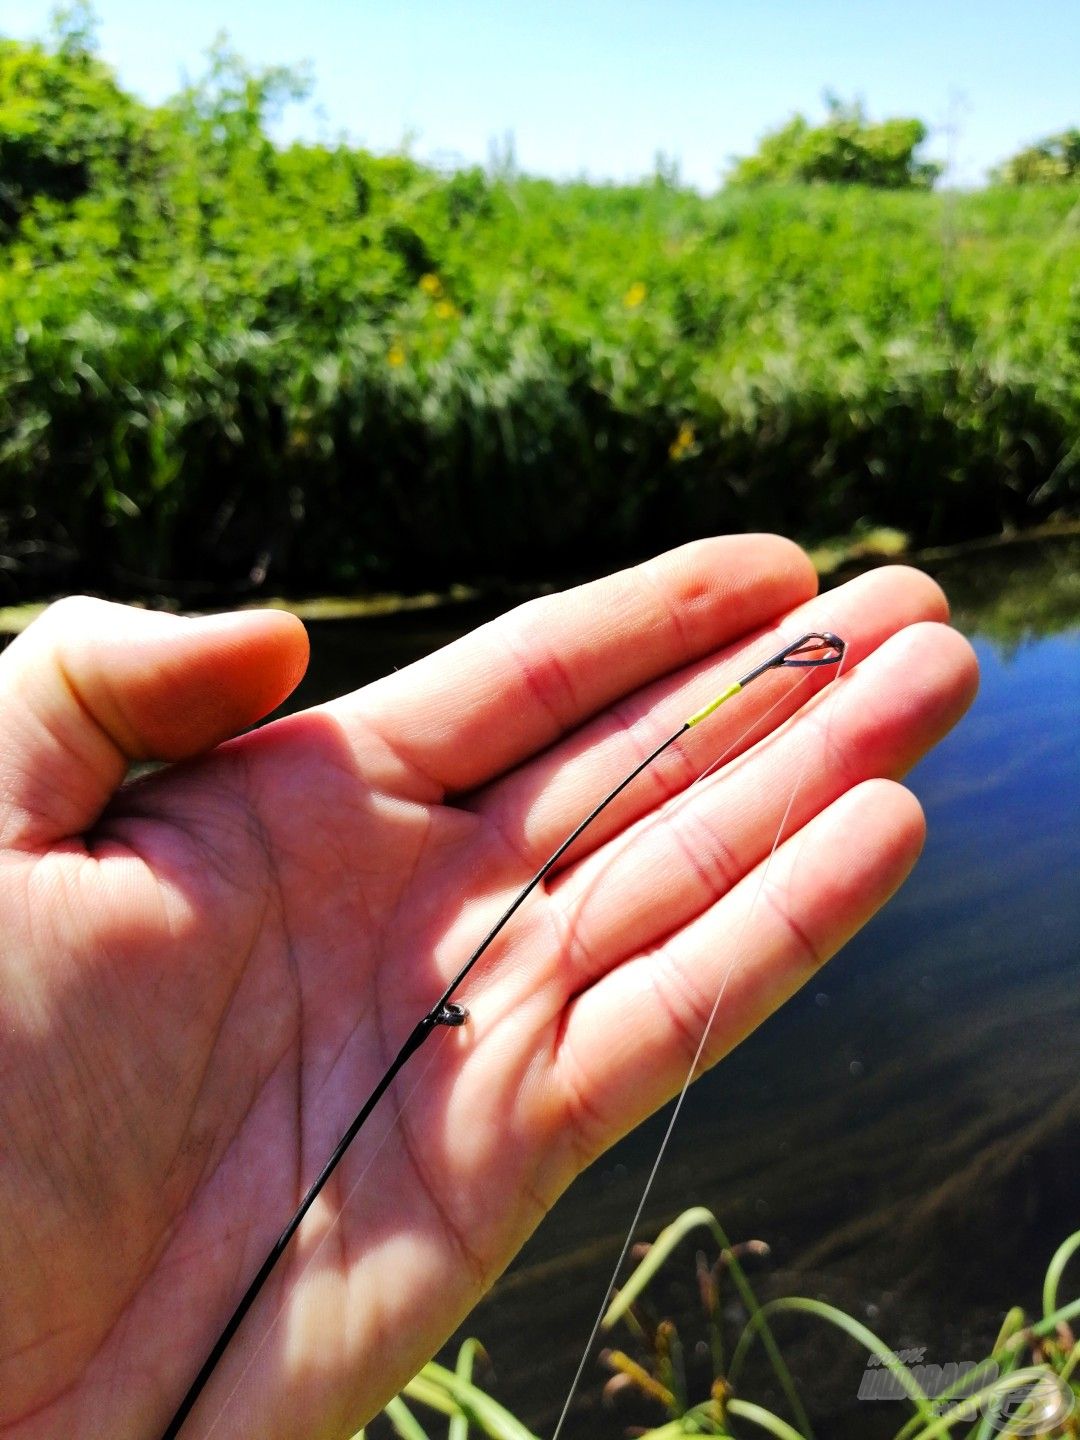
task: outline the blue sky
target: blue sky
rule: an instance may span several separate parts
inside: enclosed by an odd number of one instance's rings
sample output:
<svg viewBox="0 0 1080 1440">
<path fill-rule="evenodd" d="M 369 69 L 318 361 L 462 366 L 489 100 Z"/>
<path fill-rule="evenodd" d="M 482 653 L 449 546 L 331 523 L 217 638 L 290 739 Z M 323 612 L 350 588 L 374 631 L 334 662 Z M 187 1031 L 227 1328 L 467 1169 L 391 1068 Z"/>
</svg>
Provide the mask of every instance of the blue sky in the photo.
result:
<svg viewBox="0 0 1080 1440">
<path fill-rule="evenodd" d="M 245 57 L 256 63 L 311 61 L 316 79 L 315 105 L 291 112 L 283 133 L 349 137 L 379 151 L 397 148 L 408 134 L 418 157 L 485 163 L 493 143 L 512 131 L 519 166 L 531 172 L 626 179 L 648 172 L 659 149 L 680 160 L 684 179 L 708 189 L 715 185 L 728 157 L 752 149 L 758 136 L 796 110 L 820 115 L 823 90 L 863 99 L 872 115 L 918 114 L 935 128 L 929 152 L 951 160 L 955 183 L 979 183 L 987 167 L 1033 138 L 1080 123 L 1080 0 L 743 0 L 536 0 L 530 5 L 481 0 L 231 0 L 186 0 L 169 7 L 140 0 L 98 0 L 101 50 L 131 88 L 154 101 L 176 89 L 183 71 L 197 72 L 204 47 L 224 28 Z M 41 0 L 0 0 L 0 32 L 21 37 L 43 32 L 51 6 Z"/>
</svg>

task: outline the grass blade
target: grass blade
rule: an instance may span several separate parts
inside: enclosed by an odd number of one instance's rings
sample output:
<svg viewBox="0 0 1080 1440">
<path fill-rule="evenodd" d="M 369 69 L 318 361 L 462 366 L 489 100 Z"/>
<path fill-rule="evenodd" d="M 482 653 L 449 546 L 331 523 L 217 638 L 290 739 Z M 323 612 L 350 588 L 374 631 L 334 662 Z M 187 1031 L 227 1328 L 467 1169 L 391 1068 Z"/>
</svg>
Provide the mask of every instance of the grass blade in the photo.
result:
<svg viewBox="0 0 1080 1440">
<path fill-rule="evenodd" d="M 1024 1389 L 1043 1376 L 1053 1374 L 1046 1366 L 1023 1368 L 1001 1376 L 991 1385 L 967 1397 L 952 1410 L 935 1418 L 917 1434 L 917 1440 L 935 1440 L 948 1435 L 953 1426 L 970 1420 L 972 1408 L 979 1408 L 1012 1390 Z M 1001 1433 L 1001 1424 L 991 1424 L 991 1433 Z M 1009 1433 L 1021 1433 L 1010 1427 Z"/>
<path fill-rule="evenodd" d="M 624 1286 L 615 1297 L 602 1322 L 604 1329 L 611 1328 L 640 1294 L 680 1242 L 695 1228 L 708 1228 L 725 1254 L 733 1281 L 758 1333 L 799 1428 L 807 1440 L 813 1440 L 813 1431 L 789 1371 L 773 1336 L 762 1307 L 734 1252 L 732 1245 L 715 1215 L 705 1207 L 691 1207 L 664 1229 Z"/>
<path fill-rule="evenodd" d="M 933 1420 L 934 1414 L 928 1398 L 910 1371 L 887 1345 L 859 1321 L 826 1303 L 803 1297 L 787 1297 L 770 1302 L 762 1308 L 761 1316 L 778 1313 L 805 1313 L 834 1325 L 879 1359 L 890 1372 L 926 1421 Z M 759 1332 L 760 1324 L 756 1318 L 751 1318 L 738 1342 L 728 1377 L 734 1382 L 751 1345 Z"/>
<path fill-rule="evenodd" d="M 455 1373 L 459 1379 L 465 1382 L 472 1382 L 475 1359 L 481 1348 L 475 1339 L 469 1337 L 460 1348 L 455 1369 Z M 468 1414 L 460 1410 L 451 1420 L 448 1432 L 448 1440 L 468 1440 L 470 1427 Z"/>
<path fill-rule="evenodd" d="M 1052 1259 L 1046 1273 L 1043 1290 L 1043 1317 L 1051 1315 L 1056 1309 L 1058 1301 L 1058 1288 L 1063 1274 L 1071 1258 L 1080 1248 L 1080 1229 L 1072 1234 L 1059 1246 Z"/>
<path fill-rule="evenodd" d="M 780 1440 L 804 1440 L 803 1436 L 788 1423 L 763 1407 L 745 1401 L 731 1400 L 727 1403 L 727 1410 L 733 1416 L 754 1425 Z"/>
<path fill-rule="evenodd" d="M 459 1406 L 446 1392 L 440 1384 L 430 1378 L 426 1367 L 404 1387 L 402 1394 L 428 1408 L 433 1409 L 449 1417 L 454 1417 L 460 1413 Z"/>
<path fill-rule="evenodd" d="M 602 1321 L 602 1329 L 609 1330 L 622 1318 L 686 1236 L 697 1228 L 707 1228 L 716 1233 L 716 1219 L 706 1207 L 692 1207 L 684 1212 L 662 1230 L 648 1252 L 629 1277 L 625 1285 L 617 1291 Z"/>
<path fill-rule="evenodd" d="M 452 1370 L 430 1361 L 422 1373 L 424 1379 L 433 1385 L 461 1411 L 467 1414 L 470 1422 L 491 1440 L 539 1440 L 536 1436 L 494 1399 L 469 1381 L 461 1378 Z"/>
<path fill-rule="evenodd" d="M 395 1397 L 385 1406 L 385 1412 L 397 1434 L 404 1440 L 430 1440 L 426 1432 L 399 1397 Z"/>
</svg>

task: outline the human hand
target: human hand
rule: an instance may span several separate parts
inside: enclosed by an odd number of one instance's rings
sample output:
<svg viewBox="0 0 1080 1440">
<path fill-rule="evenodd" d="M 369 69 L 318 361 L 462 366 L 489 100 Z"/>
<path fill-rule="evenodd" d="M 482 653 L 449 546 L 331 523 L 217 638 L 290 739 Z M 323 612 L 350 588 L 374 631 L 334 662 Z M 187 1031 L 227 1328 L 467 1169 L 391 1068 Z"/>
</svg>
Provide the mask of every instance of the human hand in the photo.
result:
<svg viewBox="0 0 1080 1440">
<path fill-rule="evenodd" d="M 308 652 L 299 622 L 267 611 L 190 622 L 85 600 L 56 605 L 0 657 L 0 1430 L 2 1440 L 155 1440 L 268 1247 L 405 1036 L 520 886 L 583 815 L 651 746 L 753 661 L 804 630 L 832 629 L 849 641 L 844 673 L 816 700 L 832 671 L 768 676 L 673 749 L 604 816 L 518 914 L 464 988 L 471 1023 L 431 1039 L 346 1156 L 239 1333 L 182 1433 L 192 1439 L 337 1440 L 377 1410 L 449 1335 L 577 1172 L 680 1087 L 716 992 L 731 970 L 706 1055 L 717 1060 L 808 978 L 894 891 L 915 861 L 924 833 L 918 802 L 894 781 L 957 721 L 976 689 L 975 662 L 931 580 L 909 569 L 878 570 L 816 601 L 810 563 L 786 540 L 747 536 L 700 542 L 612 578 L 528 605 L 366 690 L 219 745 L 281 701 L 301 676 Z M 184 762 L 122 787 L 128 761 L 144 757 Z M 690 791 L 688 785 L 739 737 L 734 762 Z M 794 789 L 786 837 L 761 872 Z"/>
</svg>

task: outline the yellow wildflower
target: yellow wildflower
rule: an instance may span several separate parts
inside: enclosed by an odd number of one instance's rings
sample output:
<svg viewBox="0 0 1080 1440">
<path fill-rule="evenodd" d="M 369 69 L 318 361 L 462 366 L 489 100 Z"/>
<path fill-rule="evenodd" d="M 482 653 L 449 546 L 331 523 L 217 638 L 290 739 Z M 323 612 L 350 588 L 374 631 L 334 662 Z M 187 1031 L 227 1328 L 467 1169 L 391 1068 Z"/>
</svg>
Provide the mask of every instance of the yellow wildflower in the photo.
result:
<svg viewBox="0 0 1080 1440">
<path fill-rule="evenodd" d="M 425 273 L 419 280 L 419 287 L 424 294 L 431 298 L 435 298 L 441 295 L 442 291 L 442 285 L 438 276 L 433 273 Z"/>
<path fill-rule="evenodd" d="M 398 368 L 404 365 L 406 360 L 406 355 L 402 346 L 395 341 L 390 347 L 387 353 L 387 358 L 389 365 L 393 368 Z"/>
<path fill-rule="evenodd" d="M 647 292 L 645 285 L 640 281 L 635 281 L 629 287 L 623 296 L 623 304 L 628 309 L 636 309 L 640 307 L 646 298 Z"/>
<path fill-rule="evenodd" d="M 696 434 L 693 426 L 688 422 L 684 421 L 680 425 L 679 429 L 669 448 L 669 457 L 674 461 L 681 461 L 696 444 Z"/>
<path fill-rule="evenodd" d="M 438 317 L 445 320 L 453 318 L 458 314 L 457 310 L 454 304 L 450 300 L 442 299 L 435 304 L 435 312 Z"/>
</svg>

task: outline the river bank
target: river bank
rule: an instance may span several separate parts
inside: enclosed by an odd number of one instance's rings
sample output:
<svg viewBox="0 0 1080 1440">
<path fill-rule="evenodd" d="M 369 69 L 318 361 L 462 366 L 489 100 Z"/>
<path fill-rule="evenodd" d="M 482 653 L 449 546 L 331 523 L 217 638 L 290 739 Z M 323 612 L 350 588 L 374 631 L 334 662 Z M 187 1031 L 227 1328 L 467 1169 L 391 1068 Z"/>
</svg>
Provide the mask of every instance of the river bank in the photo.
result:
<svg viewBox="0 0 1080 1440">
<path fill-rule="evenodd" d="M 992 584 L 992 565 L 1013 561 L 1022 569 L 1029 566 L 1033 555 L 1040 557 L 1038 568 L 1044 572 L 1047 554 L 1080 538 L 1080 521 L 1062 521 L 1008 534 L 983 537 L 945 547 L 909 550 L 904 534 L 882 527 L 862 534 L 808 548 L 824 590 L 878 564 L 903 563 L 922 569 L 952 586 L 954 604 L 980 605 L 979 592 Z M 310 623 L 374 620 L 415 615 L 468 617 L 470 611 L 497 611 L 596 577 L 592 573 L 577 571 L 547 582 L 457 584 L 441 589 L 404 593 L 395 591 L 304 596 L 270 595 L 237 603 L 226 598 L 187 609 L 167 597 L 150 595 L 127 602 L 152 608 L 196 613 L 229 608 L 281 608 Z M 41 601 L 0 607 L 0 635 L 15 635 L 27 627 L 51 602 Z M 1051 591 L 1043 596 L 1043 608 L 1060 602 L 1060 589 L 1080 588 L 1080 570 L 1056 565 Z M 991 571 L 972 570 L 967 562 L 981 556 L 992 562 Z M 1026 614 L 1032 597 L 1028 596 L 1020 610 Z"/>
</svg>

